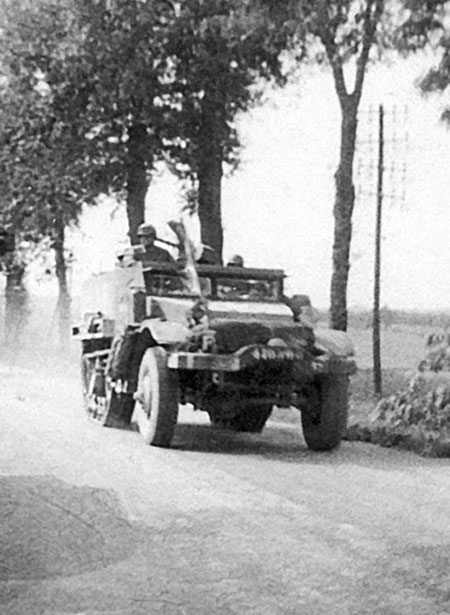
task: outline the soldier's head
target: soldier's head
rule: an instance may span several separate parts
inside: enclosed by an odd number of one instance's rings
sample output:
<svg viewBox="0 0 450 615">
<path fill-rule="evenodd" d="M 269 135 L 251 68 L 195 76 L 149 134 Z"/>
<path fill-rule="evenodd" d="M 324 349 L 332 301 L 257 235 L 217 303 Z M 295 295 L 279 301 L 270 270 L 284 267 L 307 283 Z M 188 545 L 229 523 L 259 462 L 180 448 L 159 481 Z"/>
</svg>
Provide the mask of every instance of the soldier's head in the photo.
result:
<svg viewBox="0 0 450 615">
<path fill-rule="evenodd" d="M 151 247 L 154 243 L 157 237 L 156 231 L 155 227 L 146 223 L 144 223 L 139 226 L 137 233 L 141 243 L 145 248 Z"/>
<path fill-rule="evenodd" d="M 231 257 L 227 263 L 227 267 L 244 267 L 244 261 L 242 256 L 238 254 L 236 254 Z"/>
<path fill-rule="evenodd" d="M 295 323 L 296 322 L 305 322 L 305 324 L 312 323 L 316 318 L 309 296 L 304 294 L 296 294 L 286 300 L 286 304 L 289 306 L 293 313 Z"/>
</svg>

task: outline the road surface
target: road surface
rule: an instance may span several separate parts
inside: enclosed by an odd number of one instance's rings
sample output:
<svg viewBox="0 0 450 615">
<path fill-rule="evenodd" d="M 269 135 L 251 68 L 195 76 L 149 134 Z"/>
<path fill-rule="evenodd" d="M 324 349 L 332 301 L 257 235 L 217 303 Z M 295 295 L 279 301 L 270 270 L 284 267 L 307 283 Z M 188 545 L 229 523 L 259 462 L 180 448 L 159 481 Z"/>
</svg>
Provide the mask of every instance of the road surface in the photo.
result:
<svg viewBox="0 0 450 615">
<path fill-rule="evenodd" d="M 202 415 L 183 410 L 172 450 L 147 447 L 136 431 L 103 429 L 88 422 L 82 414 L 77 378 L 56 366 L 51 376 L 0 364 L 0 614 L 5 615 L 352 615 L 442 615 L 450 613 L 450 461 L 424 459 L 409 453 L 346 441 L 338 451 L 322 455 L 308 451 L 302 439 L 299 426 L 270 422 L 262 435 L 234 434 L 210 428 Z"/>
</svg>

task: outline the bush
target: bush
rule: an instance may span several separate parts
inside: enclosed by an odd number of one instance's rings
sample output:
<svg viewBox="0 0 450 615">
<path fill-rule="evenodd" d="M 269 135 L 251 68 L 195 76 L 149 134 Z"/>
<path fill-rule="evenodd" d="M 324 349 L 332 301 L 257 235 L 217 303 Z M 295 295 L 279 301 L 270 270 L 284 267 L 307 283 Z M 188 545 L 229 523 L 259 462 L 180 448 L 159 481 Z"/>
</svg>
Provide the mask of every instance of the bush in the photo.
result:
<svg viewBox="0 0 450 615">
<path fill-rule="evenodd" d="M 412 379 L 407 389 L 397 394 L 381 400 L 373 412 L 367 424 L 355 424 L 349 428 L 347 438 L 353 440 L 362 440 L 389 447 L 394 446 L 400 446 L 424 455 L 441 456 L 450 456 L 450 373 L 444 377 L 425 374 L 419 374 Z"/>
</svg>

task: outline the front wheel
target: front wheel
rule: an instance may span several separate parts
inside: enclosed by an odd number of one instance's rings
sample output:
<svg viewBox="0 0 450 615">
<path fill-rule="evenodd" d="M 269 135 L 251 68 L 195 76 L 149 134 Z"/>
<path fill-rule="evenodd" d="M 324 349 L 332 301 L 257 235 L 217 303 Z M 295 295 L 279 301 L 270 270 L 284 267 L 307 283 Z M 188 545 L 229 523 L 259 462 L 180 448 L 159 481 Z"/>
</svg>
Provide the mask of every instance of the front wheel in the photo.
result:
<svg viewBox="0 0 450 615">
<path fill-rule="evenodd" d="M 319 377 L 305 392 L 305 401 L 301 416 L 304 439 L 309 448 L 315 451 L 329 451 L 339 446 L 347 426 L 348 404 L 348 376 L 333 376 L 332 374 Z"/>
<path fill-rule="evenodd" d="M 169 447 L 173 437 L 178 415 L 178 376 L 177 372 L 168 368 L 167 363 L 167 353 L 163 348 L 157 346 L 147 349 L 142 359 L 139 371 L 138 384 L 136 395 L 136 417 L 139 429 L 146 443 L 154 446 Z"/>
</svg>

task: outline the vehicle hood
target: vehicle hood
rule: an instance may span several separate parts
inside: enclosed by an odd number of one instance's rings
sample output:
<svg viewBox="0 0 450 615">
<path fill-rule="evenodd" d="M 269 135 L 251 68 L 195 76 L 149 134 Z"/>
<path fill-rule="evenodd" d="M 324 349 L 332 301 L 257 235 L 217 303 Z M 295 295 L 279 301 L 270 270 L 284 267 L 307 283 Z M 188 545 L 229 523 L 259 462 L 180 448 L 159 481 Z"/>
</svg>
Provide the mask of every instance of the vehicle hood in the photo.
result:
<svg viewBox="0 0 450 615">
<path fill-rule="evenodd" d="M 233 352 L 245 345 L 257 343 L 275 343 L 280 340 L 290 347 L 310 348 L 314 346 L 320 351 L 329 356 L 348 357 L 354 355 L 353 346 L 346 333 L 323 328 L 312 329 L 294 322 L 292 313 L 289 307 L 280 303 L 217 301 L 208 301 L 209 326 L 216 331 L 223 352 Z M 185 341 L 189 335 L 188 325 L 190 310 L 197 299 L 186 297 L 149 297 L 148 312 L 166 322 L 161 324 L 157 339 L 165 341 L 171 327 L 175 326 L 170 335 L 170 341 Z"/>
<path fill-rule="evenodd" d="M 314 343 L 314 335 L 311 328 L 294 323 L 291 310 L 284 304 L 278 303 L 215 301 L 209 301 L 208 305 L 209 319 L 209 327 L 216 331 L 216 340 L 218 352 L 229 353 L 236 351 L 244 346 L 255 344 L 262 344 L 285 345 L 291 347 L 312 347 Z M 159 340 L 163 328 L 170 329 L 170 324 L 179 331 L 180 341 L 186 337 L 186 327 L 194 300 L 189 298 L 167 298 L 151 298 L 150 313 L 167 322 L 160 328 L 151 327 Z"/>
</svg>

